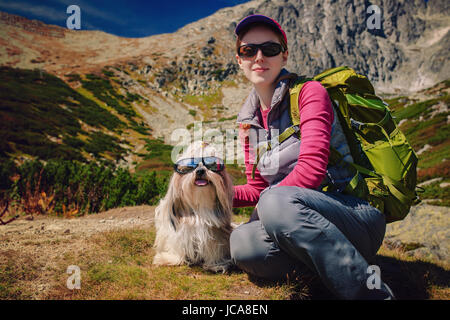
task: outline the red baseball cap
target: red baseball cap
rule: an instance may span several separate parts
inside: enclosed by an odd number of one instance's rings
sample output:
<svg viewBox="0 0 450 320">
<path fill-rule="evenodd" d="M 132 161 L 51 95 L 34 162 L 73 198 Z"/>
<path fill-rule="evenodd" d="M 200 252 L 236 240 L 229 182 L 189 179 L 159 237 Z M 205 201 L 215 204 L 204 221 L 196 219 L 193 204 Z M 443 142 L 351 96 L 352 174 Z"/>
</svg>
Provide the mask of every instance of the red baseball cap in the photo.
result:
<svg viewBox="0 0 450 320">
<path fill-rule="evenodd" d="M 278 22 L 273 19 L 263 15 L 254 14 L 256 15 L 250 15 L 241 20 L 237 25 L 235 30 L 235 34 L 238 35 L 245 28 L 251 24 L 258 22 L 267 24 L 271 26 L 280 33 L 283 37 L 287 45 L 287 38 L 285 33 Z"/>
</svg>

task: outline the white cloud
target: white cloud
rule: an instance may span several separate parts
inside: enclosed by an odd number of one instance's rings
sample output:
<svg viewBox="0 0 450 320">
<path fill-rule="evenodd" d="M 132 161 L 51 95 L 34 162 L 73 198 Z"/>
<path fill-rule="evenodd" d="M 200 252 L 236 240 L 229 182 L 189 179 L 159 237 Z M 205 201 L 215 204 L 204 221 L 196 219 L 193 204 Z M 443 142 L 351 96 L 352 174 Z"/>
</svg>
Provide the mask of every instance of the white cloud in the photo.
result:
<svg viewBox="0 0 450 320">
<path fill-rule="evenodd" d="M 107 11 L 106 8 L 103 10 L 92 6 L 88 3 L 84 1 L 74 0 L 55 0 L 58 2 L 68 6 L 74 4 L 78 5 L 80 7 L 82 16 L 84 12 L 94 18 L 98 18 L 106 21 L 113 22 L 116 24 L 120 25 L 124 25 L 125 23 L 123 21 L 122 17 L 118 16 L 117 15 Z"/>
<path fill-rule="evenodd" d="M 26 15 L 29 14 L 34 16 L 39 19 L 47 21 L 57 24 L 65 23 L 68 16 L 65 9 L 70 5 L 75 4 L 79 6 L 81 11 L 81 21 L 82 29 L 85 28 L 93 30 L 102 30 L 102 28 L 96 26 L 96 19 L 99 19 L 122 26 L 126 25 L 126 21 L 122 18 L 103 10 L 94 7 L 83 1 L 73 0 L 58 0 L 48 1 L 45 5 L 32 3 L 21 1 L 16 1 L 12 2 L 8 1 L 0 0 L 0 9 L 9 12 Z M 90 16 L 89 22 L 88 20 L 83 18 L 84 13 Z M 54 8 L 61 6 L 60 10 Z"/>
<path fill-rule="evenodd" d="M 125 25 L 126 23 L 123 18 L 105 10 L 102 10 L 92 6 L 85 2 L 73 0 L 57 0 L 52 2 L 60 3 L 66 6 L 62 10 L 58 10 L 53 7 L 46 5 L 38 5 L 31 3 L 17 1 L 11 2 L 0 0 L 0 10 L 10 11 L 33 15 L 54 22 L 59 22 L 63 21 L 67 18 L 66 7 L 70 5 L 75 4 L 79 6 L 81 10 L 82 22 L 83 20 L 83 13 L 87 14 L 93 18 L 101 19 L 119 25 Z"/>
<path fill-rule="evenodd" d="M 32 5 L 28 3 L 22 2 L 6 2 L 0 0 L 0 10 L 10 11 L 23 13 L 27 14 L 31 14 L 35 16 L 41 17 L 53 22 L 60 22 L 64 21 L 67 17 L 65 11 L 54 10 L 54 8 L 43 5 Z"/>
</svg>

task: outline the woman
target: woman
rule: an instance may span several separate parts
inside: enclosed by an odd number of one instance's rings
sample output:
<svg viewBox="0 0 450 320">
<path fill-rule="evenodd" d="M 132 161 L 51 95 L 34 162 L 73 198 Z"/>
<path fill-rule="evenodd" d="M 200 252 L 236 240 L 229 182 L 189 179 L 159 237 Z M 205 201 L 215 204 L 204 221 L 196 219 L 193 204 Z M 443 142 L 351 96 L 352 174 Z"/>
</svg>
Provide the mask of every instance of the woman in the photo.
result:
<svg viewBox="0 0 450 320">
<path fill-rule="evenodd" d="M 244 74 L 254 87 L 238 115 L 238 121 L 245 154 L 247 184 L 234 187 L 233 207 L 257 206 L 257 216 L 252 216 L 249 222 L 236 228 L 231 235 L 231 256 L 237 266 L 250 274 L 269 279 L 281 279 L 305 266 L 317 273 L 325 285 L 338 297 L 344 299 L 394 299 L 390 289 L 379 278 L 375 279 L 367 260 L 374 256 L 382 243 L 386 226 L 384 215 L 365 201 L 340 192 L 352 177 L 352 173 L 346 165 L 327 167 L 330 144 L 337 149 L 348 161 L 352 161 L 349 149 L 326 90 L 316 80 L 304 83 L 299 96 L 300 138 L 294 134 L 262 155 L 255 171 L 253 165 L 257 144 L 262 141 L 271 140 L 292 125 L 289 115 L 289 85 L 293 77 L 283 68 L 288 60 L 287 38 L 281 26 L 271 18 L 260 15 L 252 15 L 243 19 L 236 27 L 237 43 L 236 59 Z M 322 187 L 332 182 L 338 192 L 322 192 Z"/>
</svg>

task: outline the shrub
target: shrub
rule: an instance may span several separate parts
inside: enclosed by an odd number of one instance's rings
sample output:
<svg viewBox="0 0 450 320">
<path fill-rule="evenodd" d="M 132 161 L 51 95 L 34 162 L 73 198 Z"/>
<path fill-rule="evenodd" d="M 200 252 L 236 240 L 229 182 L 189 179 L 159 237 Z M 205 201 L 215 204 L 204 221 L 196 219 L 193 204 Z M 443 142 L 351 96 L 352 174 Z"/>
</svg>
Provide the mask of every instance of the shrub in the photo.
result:
<svg viewBox="0 0 450 320">
<path fill-rule="evenodd" d="M 147 204 L 156 204 L 162 195 L 166 193 L 168 182 L 168 176 L 157 175 L 155 172 L 131 173 L 126 169 L 100 164 L 61 160 L 50 160 L 45 164 L 36 160 L 25 162 L 13 170 L 13 162 L 0 162 L 0 176 L 4 182 L 1 187 L 5 189 L 0 196 L 11 199 L 19 199 L 22 208 L 34 208 L 36 214 L 43 213 L 36 204 L 45 199 L 51 199 L 52 211 L 60 215 L 70 211 L 80 215 L 86 213 L 92 213 L 106 210 L 117 207 Z M 15 175 L 17 179 L 11 179 Z"/>
</svg>

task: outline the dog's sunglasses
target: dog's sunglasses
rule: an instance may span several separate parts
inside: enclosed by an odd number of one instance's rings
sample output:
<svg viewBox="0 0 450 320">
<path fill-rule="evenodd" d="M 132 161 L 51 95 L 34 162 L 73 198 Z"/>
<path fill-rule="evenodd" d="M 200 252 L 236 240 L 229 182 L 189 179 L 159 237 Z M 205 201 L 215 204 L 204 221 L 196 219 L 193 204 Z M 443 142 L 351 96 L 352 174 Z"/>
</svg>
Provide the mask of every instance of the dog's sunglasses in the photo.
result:
<svg viewBox="0 0 450 320">
<path fill-rule="evenodd" d="M 182 174 L 186 174 L 191 172 L 195 170 L 201 161 L 205 167 L 209 170 L 215 172 L 219 172 L 223 170 L 225 166 L 222 159 L 216 157 L 210 156 L 211 157 L 206 157 L 190 158 L 182 159 L 178 161 L 174 164 L 174 169 L 177 173 Z"/>
<path fill-rule="evenodd" d="M 261 44 L 247 44 L 239 46 L 237 54 L 241 57 L 245 57 L 250 58 L 256 55 L 258 51 L 258 49 L 261 49 L 263 55 L 267 57 L 272 57 L 277 55 L 281 52 L 285 51 L 283 47 L 278 43 L 272 42 L 265 42 Z"/>
</svg>

